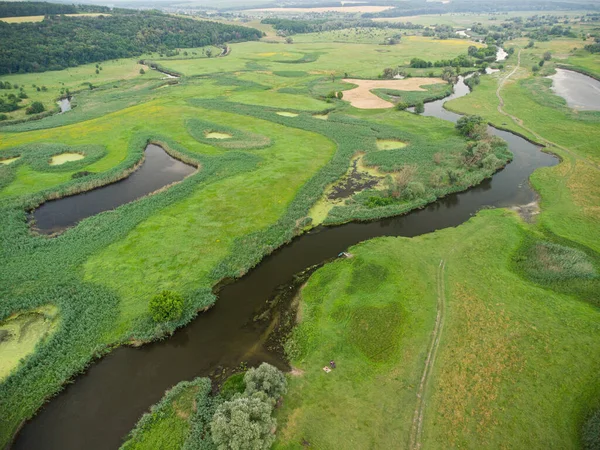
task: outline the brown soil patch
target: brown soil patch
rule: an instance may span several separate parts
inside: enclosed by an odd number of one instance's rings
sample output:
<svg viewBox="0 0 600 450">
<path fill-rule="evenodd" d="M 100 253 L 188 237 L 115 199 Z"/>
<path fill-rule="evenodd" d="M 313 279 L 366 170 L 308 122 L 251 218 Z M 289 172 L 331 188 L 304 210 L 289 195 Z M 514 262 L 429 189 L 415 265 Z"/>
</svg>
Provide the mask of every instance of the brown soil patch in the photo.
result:
<svg viewBox="0 0 600 450">
<path fill-rule="evenodd" d="M 371 109 L 390 108 L 395 105 L 378 97 L 370 91 L 374 89 L 389 89 L 403 91 L 426 91 L 420 86 L 441 83 L 445 82 L 439 78 L 415 78 L 399 80 L 370 80 L 344 79 L 344 81 L 359 86 L 351 90 L 344 91 L 343 99 L 350 102 L 354 107 L 362 109 Z"/>
</svg>

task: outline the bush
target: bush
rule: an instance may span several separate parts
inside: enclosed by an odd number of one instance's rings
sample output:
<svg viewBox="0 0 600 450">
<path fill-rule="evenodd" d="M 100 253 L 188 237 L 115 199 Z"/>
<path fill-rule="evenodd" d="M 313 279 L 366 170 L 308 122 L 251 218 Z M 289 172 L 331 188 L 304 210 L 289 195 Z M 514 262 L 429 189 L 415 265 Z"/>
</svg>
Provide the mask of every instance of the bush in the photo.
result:
<svg viewBox="0 0 600 450">
<path fill-rule="evenodd" d="M 0 121 L 3 121 L 8 119 L 8 116 L 5 114 L 0 114 Z"/>
<path fill-rule="evenodd" d="M 26 114 L 30 115 L 33 114 L 37 114 L 45 111 L 45 107 L 44 106 L 41 102 L 37 101 L 31 104 L 26 110 Z"/>
<path fill-rule="evenodd" d="M 600 450 L 600 409 L 597 409 L 589 418 L 586 422 L 584 426 L 583 431 L 582 442 L 584 450 Z"/>
<path fill-rule="evenodd" d="M 141 67 L 139 72 L 141 75 L 145 74 L 145 70 L 142 68 Z"/>
<path fill-rule="evenodd" d="M 550 52 L 548 51 L 547 51 L 543 54 L 543 58 L 546 62 L 547 61 L 551 60 L 552 57 Z"/>
<path fill-rule="evenodd" d="M 337 93 L 337 98 L 341 100 L 343 97 L 343 93 L 344 92 L 340 91 L 338 92 Z"/>
<path fill-rule="evenodd" d="M 263 392 L 268 397 L 273 400 L 278 400 L 281 396 L 287 392 L 287 382 L 284 375 L 275 367 L 267 363 L 263 363 L 257 368 L 252 368 L 248 370 L 244 377 L 244 380 L 246 384 L 246 395 L 250 396 L 258 392 Z"/>
<path fill-rule="evenodd" d="M 465 115 L 460 118 L 457 122 L 455 127 L 462 135 L 470 138 L 474 138 L 481 134 L 481 127 L 484 126 L 487 130 L 487 123 L 483 117 L 476 115 Z"/>
<path fill-rule="evenodd" d="M 418 102 L 415 106 L 415 113 L 420 114 L 422 114 L 424 111 L 425 110 L 423 102 L 421 101 L 422 102 Z"/>
<path fill-rule="evenodd" d="M 264 395 L 257 394 L 251 397 L 237 396 L 231 400 L 225 402 L 218 407 L 214 415 L 210 426 L 213 440 L 219 450 L 235 449 L 240 450 L 247 450 L 269 449 L 274 441 L 275 437 L 272 431 L 275 427 L 277 421 L 271 417 L 272 407 Z"/>
<path fill-rule="evenodd" d="M 489 154 L 489 155 L 485 157 L 482 161 L 482 165 L 485 169 L 490 170 L 494 170 L 499 167 L 500 163 L 500 160 L 493 154 Z"/>
<path fill-rule="evenodd" d="M 533 65 L 532 68 L 532 72 L 536 73 L 540 70 L 540 66 L 538 65 Z"/>
<path fill-rule="evenodd" d="M 396 104 L 395 109 L 399 111 L 403 111 L 407 109 L 409 105 L 406 102 L 400 101 Z"/>
<path fill-rule="evenodd" d="M 175 320 L 179 318 L 183 312 L 184 302 L 183 297 L 178 293 L 171 291 L 164 291 L 150 299 L 149 306 L 150 314 L 155 322 L 165 322 Z"/>
<path fill-rule="evenodd" d="M 407 184 L 404 190 L 403 195 L 406 199 L 413 200 L 422 197 L 425 193 L 425 189 L 424 185 L 420 182 L 411 182 Z"/>
</svg>

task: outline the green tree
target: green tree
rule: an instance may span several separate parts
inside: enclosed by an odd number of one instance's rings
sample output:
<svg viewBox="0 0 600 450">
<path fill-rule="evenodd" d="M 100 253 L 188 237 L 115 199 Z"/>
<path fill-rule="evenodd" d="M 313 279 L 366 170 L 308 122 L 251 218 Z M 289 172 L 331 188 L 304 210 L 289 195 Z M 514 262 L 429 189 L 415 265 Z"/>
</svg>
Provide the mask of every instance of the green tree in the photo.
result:
<svg viewBox="0 0 600 450">
<path fill-rule="evenodd" d="M 424 104 L 421 100 L 421 102 L 418 102 L 415 106 L 415 113 L 420 114 L 421 114 L 425 111 Z"/>
<path fill-rule="evenodd" d="M 540 70 L 540 66 L 534 64 L 532 67 L 532 72 L 536 73 Z"/>
<path fill-rule="evenodd" d="M 276 420 L 271 417 L 272 407 L 264 394 L 258 394 L 251 397 L 236 395 L 232 400 L 222 403 L 216 410 L 210 425 L 213 442 L 219 450 L 250 450 L 269 449 L 276 438 L 272 431 L 276 425 Z"/>
<path fill-rule="evenodd" d="M 281 396 L 287 392 L 287 382 L 285 377 L 281 371 L 275 367 L 267 363 L 263 363 L 257 368 L 252 368 L 247 371 L 244 377 L 244 379 L 246 386 L 246 395 L 251 396 L 258 392 L 262 392 L 274 401 L 278 400 Z"/>
<path fill-rule="evenodd" d="M 140 73 L 141 75 L 145 74 L 145 72 L 144 68 L 140 68 L 139 74 Z"/>
<path fill-rule="evenodd" d="M 399 111 L 403 111 L 407 109 L 409 105 L 406 102 L 400 101 L 396 104 L 395 109 Z"/>
<path fill-rule="evenodd" d="M 30 115 L 33 114 L 37 114 L 45 111 L 45 107 L 44 106 L 41 102 L 37 101 L 31 104 L 26 110 L 26 114 Z"/>
<path fill-rule="evenodd" d="M 543 54 L 543 58 L 546 62 L 547 61 L 551 60 L 552 56 L 550 52 L 548 51 L 547 51 Z"/>
<path fill-rule="evenodd" d="M 178 293 L 171 291 L 164 291 L 150 299 L 149 306 L 150 314 L 155 322 L 165 322 L 178 319 L 181 315 L 183 311 L 184 301 L 183 297 Z"/>
<path fill-rule="evenodd" d="M 343 93 L 342 91 L 338 91 L 337 94 L 337 98 L 341 100 L 343 97 Z"/>
<path fill-rule="evenodd" d="M 481 133 L 480 129 L 483 127 L 487 127 L 487 123 L 483 117 L 476 115 L 465 115 L 460 118 L 457 122 L 455 128 L 464 136 L 471 138 L 477 138 Z"/>
</svg>

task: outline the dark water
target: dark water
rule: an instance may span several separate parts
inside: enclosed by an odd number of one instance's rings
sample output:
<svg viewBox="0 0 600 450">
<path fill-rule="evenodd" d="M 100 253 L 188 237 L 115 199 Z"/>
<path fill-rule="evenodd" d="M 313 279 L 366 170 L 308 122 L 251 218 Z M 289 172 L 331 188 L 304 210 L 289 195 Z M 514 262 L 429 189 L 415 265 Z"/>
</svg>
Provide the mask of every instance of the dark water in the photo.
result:
<svg viewBox="0 0 600 450">
<path fill-rule="evenodd" d="M 558 95 L 565 99 L 569 107 L 579 110 L 600 110 L 600 81 L 593 78 L 577 72 L 556 68 L 556 74 L 549 77 L 553 80 L 552 90 Z"/>
<path fill-rule="evenodd" d="M 34 211 L 33 215 L 36 230 L 42 233 L 50 234 L 74 225 L 83 219 L 114 208 L 142 197 L 174 182 L 180 181 L 195 171 L 195 168 L 172 157 L 157 145 L 149 144 L 145 150 L 145 160 L 139 168 L 126 178 L 115 183 L 83 193 L 46 202 Z"/>
<path fill-rule="evenodd" d="M 535 198 L 527 179 L 535 168 L 557 164 L 556 158 L 539 151 L 538 147 L 512 134 L 492 129 L 494 133 L 507 140 L 514 155 L 514 161 L 491 179 L 465 192 L 448 196 L 425 208 L 406 215 L 367 223 L 353 223 L 331 228 L 321 228 L 299 237 L 270 255 L 244 277 L 221 289 L 215 307 L 165 341 L 150 344 L 140 348 L 119 348 L 95 364 L 42 409 L 23 429 L 14 445 L 14 449 L 84 449 L 101 450 L 117 448 L 139 418 L 151 405 L 159 400 L 167 389 L 180 381 L 208 375 L 221 366 L 233 367 L 246 360 L 251 364 L 266 361 L 281 367 L 285 363 L 266 349 L 263 339 L 268 323 L 258 324 L 251 319 L 281 285 L 288 284 L 294 274 L 337 255 L 358 242 L 380 236 L 415 236 L 463 223 L 484 206 L 504 206 L 528 203 Z M 437 110 L 436 102 L 426 106 L 426 114 Z"/>
</svg>

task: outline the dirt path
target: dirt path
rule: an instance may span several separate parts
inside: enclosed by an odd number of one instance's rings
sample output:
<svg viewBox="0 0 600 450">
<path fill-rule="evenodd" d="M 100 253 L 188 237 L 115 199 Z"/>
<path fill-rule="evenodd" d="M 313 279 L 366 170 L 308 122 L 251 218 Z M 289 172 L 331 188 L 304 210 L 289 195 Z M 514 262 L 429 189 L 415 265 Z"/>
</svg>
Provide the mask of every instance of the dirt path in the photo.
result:
<svg viewBox="0 0 600 450">
<path fill-rule="evenodd" d="M 420 86 L 441 83 L 446 83 L 440 78 L 421 78 L 416 77 L 400 80 L 372 80 L 350 79 L 345 79 L 342 81 L 357 85 L 354 89 L 344 91 L 343 99 L 350 102 L 354 107 L 362 109 L 375 109 L 390 108 L 395 105 L 388 101 L 382 99 L 371 92 L 374 89 L 388 89 L 402 91 L 426 91 Z"/>
<path fill-rule="evenodd" d="M 499 102 L 497 109 L 501 114 L 510 118 L 518 126 L 535 136 L 536 140 L 545 146 L 553 146 L 562 150 L 568 154 L 576 160 L 580 160 L 589 166 L 598 170 L 600 170 L 600 166 L 591 161 L 586 158 L 574 153 L 569 149 L 545 138 L 530 128 L 526 126 L 522 120 L 515 116 L 503 110 L 504 105 L 504 101 L 501 95 L 501 91 L 507 81 L 517 72 L 520 67 L 521 61 L 521 55 L 522 49 L 519 49 L 517 60 L 518 59 L 516 67 L 507 75 L 501 80 L 496 91 L 496 95 Z"/>
<path fill-rule="evenodd" d="M 417 395 L 417 405 L 414 412 L 413 421 L 410 438 L 410 450 L 416 450 L 421 448 L 421 440 L 423 428 L 423 419 L 426 406 L 425 398 L 427 389 L 435 361 L 444 325 L 446 297 L 445 296 L 445 262 L 442 258 L 438 267 L 436 279 L 437 285 L 437 314 L 434 329 L 432 335 L 430 347 L 427 356 Z"/>
</svg>

